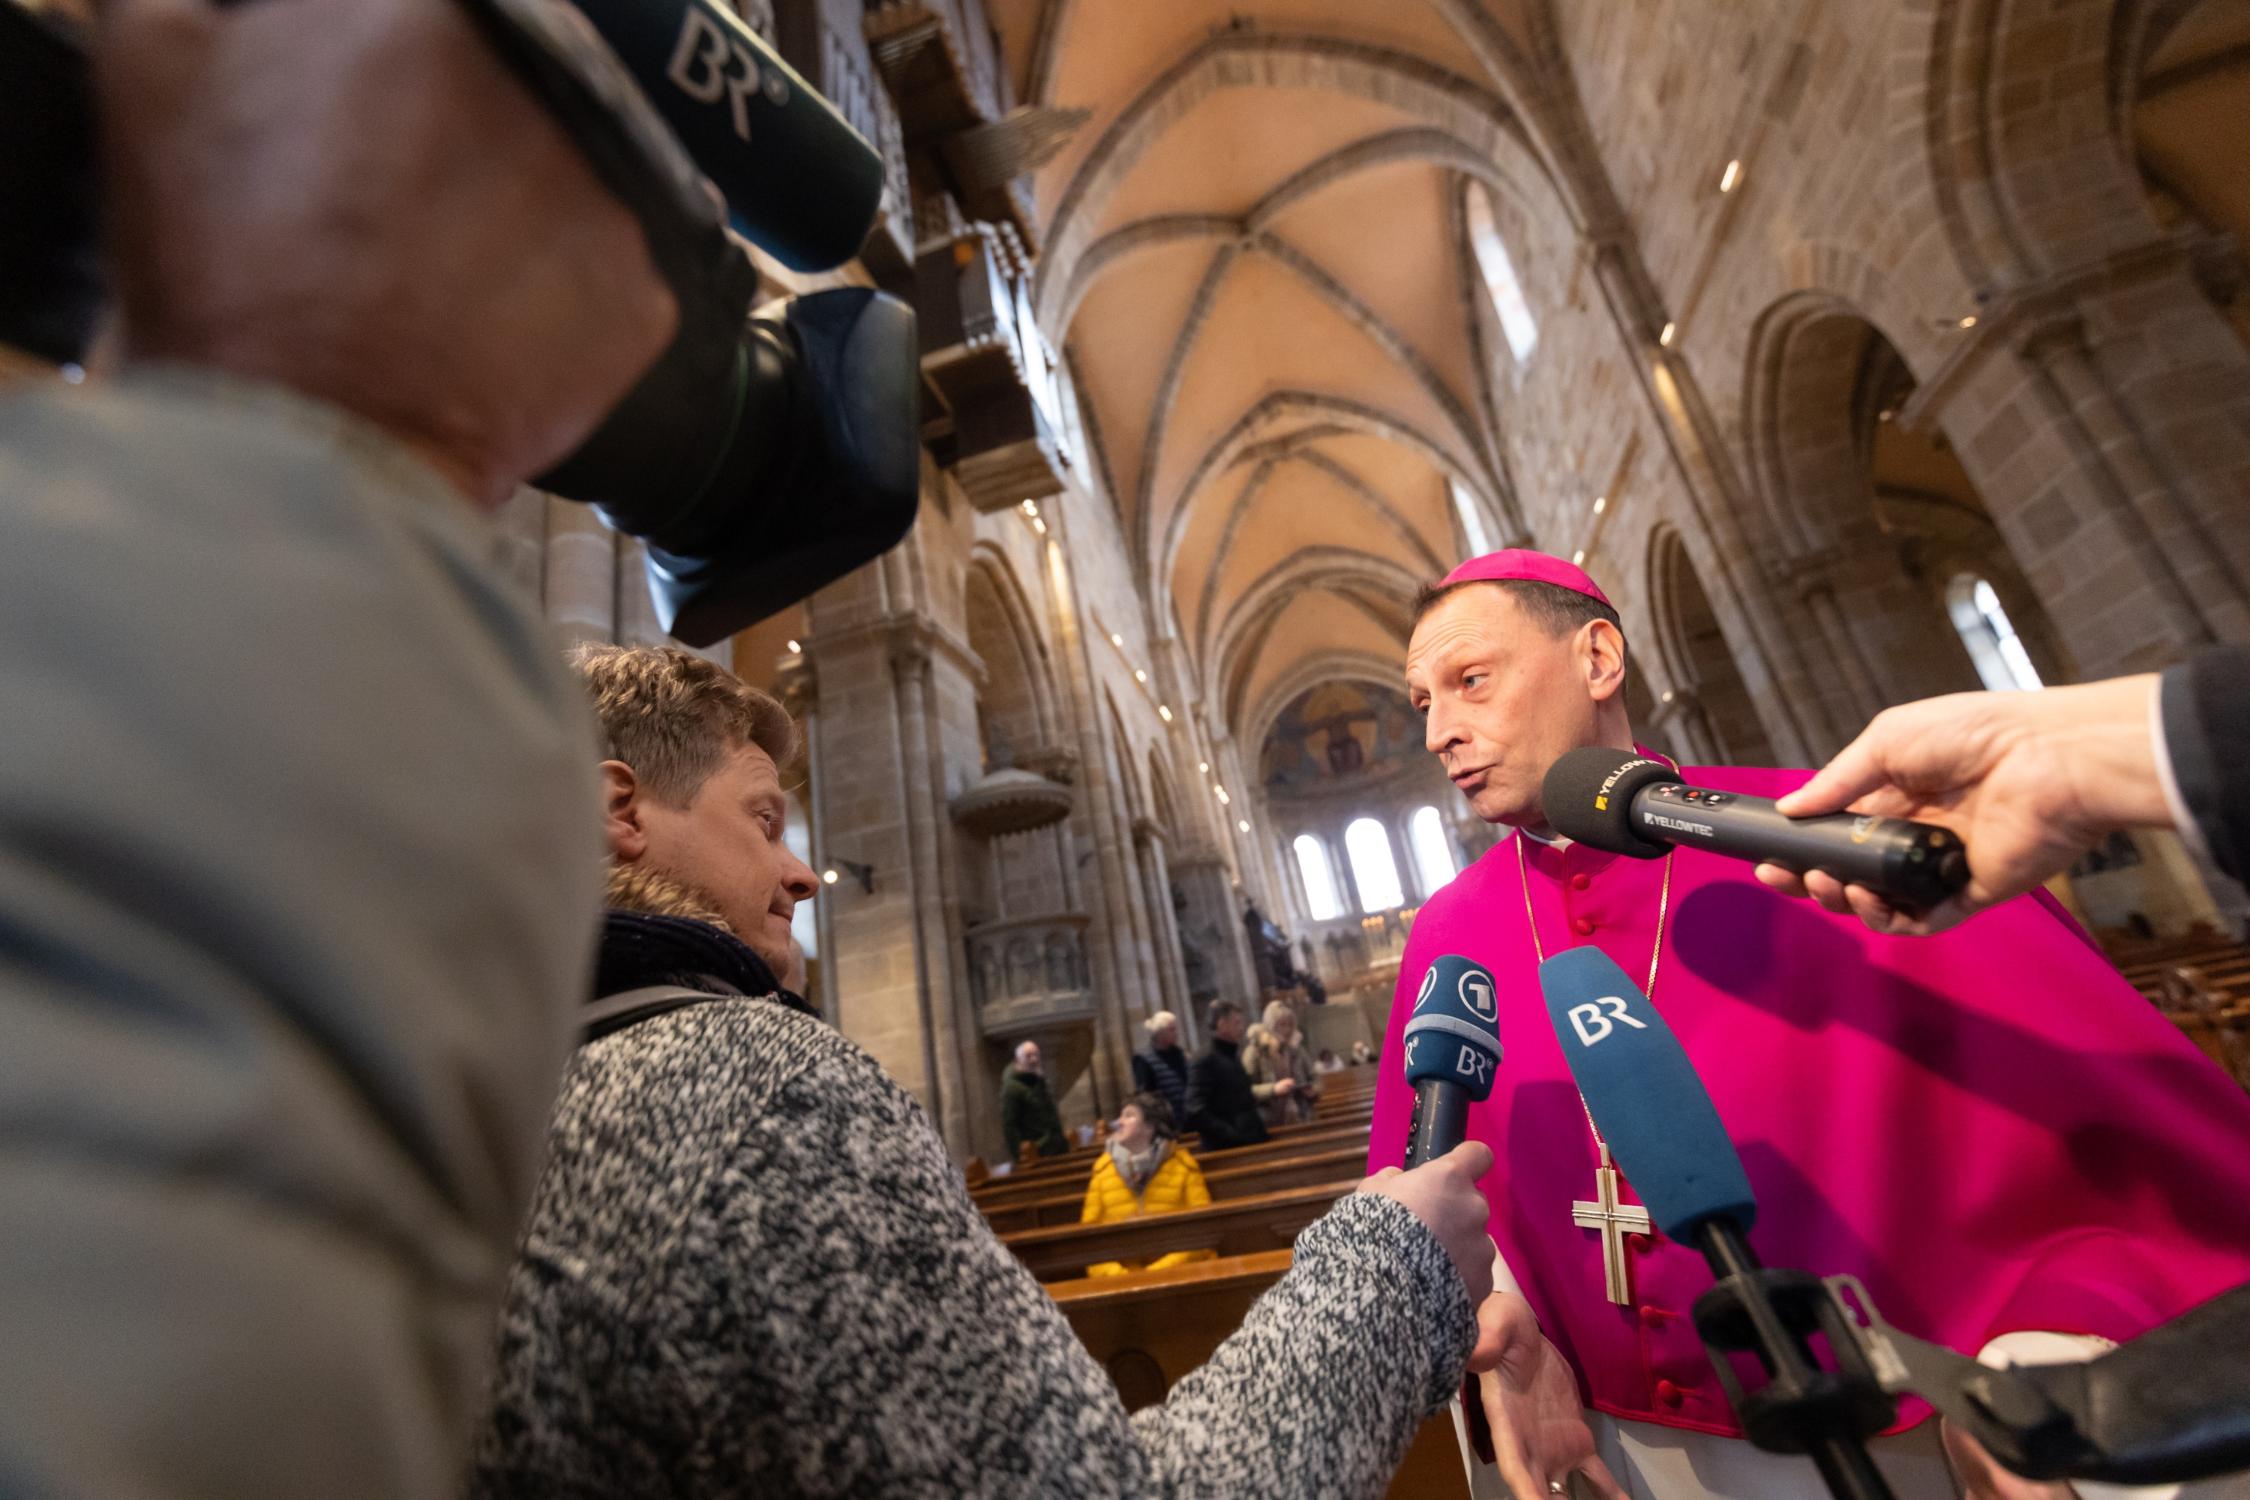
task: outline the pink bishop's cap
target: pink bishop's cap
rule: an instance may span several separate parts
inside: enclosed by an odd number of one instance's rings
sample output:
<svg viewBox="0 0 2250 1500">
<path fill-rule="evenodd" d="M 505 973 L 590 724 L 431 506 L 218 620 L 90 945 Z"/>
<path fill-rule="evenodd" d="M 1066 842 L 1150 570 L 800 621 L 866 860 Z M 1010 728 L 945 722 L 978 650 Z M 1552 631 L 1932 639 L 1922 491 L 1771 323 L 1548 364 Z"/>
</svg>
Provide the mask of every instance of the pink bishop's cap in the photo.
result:
<svg viewBox="0 0 2250 1500">
<path fill-rule="evenodd" d="M 1441 587 L 1467 582 L 1527 580 L 1559 586 L 1614 608 L 1603 592 L 1582 569 L 1558 557 L 1528 549 L 1510 549 L 1484 554 L 1462 563 L 1441 580 Z"/>
</svg>

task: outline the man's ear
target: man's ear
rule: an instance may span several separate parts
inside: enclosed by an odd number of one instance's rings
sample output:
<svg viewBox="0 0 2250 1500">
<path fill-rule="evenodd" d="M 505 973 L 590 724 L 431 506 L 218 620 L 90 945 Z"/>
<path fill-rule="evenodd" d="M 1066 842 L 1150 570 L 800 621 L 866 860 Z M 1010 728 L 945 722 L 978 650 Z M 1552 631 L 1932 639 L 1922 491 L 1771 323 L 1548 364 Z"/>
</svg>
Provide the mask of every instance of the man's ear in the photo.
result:
<svg viewBox="0 0 2250 1500">
<path fill-rule="evenodd" d="M 1595 619 L 1586 624 L 1582 658 L 1590 695 L 1597 703 L 1606 702 L 1622 693 L 1625 678 L 1626 648 L 1621 631 L 1607 620 Z"/>
<path fill-rule="evenodd" d="M 623 762 L 612 759 L 603 761 L 599 767 L 604 835 L 611 858 L 620 863 L 632 864 L 646 853 L 649 840 L 642 819 L 644 801 L 638 780 L 632 769 Z"/>
</svg>

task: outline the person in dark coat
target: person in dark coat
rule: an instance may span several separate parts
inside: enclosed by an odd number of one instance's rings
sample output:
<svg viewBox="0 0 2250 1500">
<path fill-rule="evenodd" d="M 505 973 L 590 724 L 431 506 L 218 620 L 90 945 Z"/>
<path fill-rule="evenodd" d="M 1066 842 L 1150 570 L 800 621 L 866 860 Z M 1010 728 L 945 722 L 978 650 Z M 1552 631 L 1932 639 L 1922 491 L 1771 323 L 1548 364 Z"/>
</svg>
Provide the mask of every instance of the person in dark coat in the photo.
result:
<svg viewBox="0 0 2250 1500">
<path fill-rule="evenodd" d="M 1247 1020 L 1239 1003 L 1221 999 L 1213 1003 L 1210 1013 L 1211 1046 L 1191 1066 L 1188 1094 L 1189 1126 L 1199 1134 L 1201 1149 L 1206 1152 L 1260 1143 L 1270 1136 L 1239 1054 Z"/>
<path fill-rule="evenodd" d="M 1030 1141 L 1042 1156 L 1060 1155 L 1069 1150 L 1057 1107 L 1043 1074 L 1040 1048 L 1035 1041 L 1026 1040 L 1017 1046 L 1013 1064 L 1004 1072 L 1000 1104 L 1004 1135 L 1010 1161 L 1020 1159 L 1022 1144 Z"/>
<path fill-rule="evenodd" d="M 1169 1011 L 1158 1011 L 1147 1018 L 1143 1025 L 1148 1037 L 1148 1046 L 1131 1057 L 1135 1092 L 1155 1094 L 1166 1101 L 1175 1120 L 1184 1120 L 1188 1117 L 1187 1099 L 1190 1062 L 1179 1043 L 1178 1017 Z"/>
</svg>

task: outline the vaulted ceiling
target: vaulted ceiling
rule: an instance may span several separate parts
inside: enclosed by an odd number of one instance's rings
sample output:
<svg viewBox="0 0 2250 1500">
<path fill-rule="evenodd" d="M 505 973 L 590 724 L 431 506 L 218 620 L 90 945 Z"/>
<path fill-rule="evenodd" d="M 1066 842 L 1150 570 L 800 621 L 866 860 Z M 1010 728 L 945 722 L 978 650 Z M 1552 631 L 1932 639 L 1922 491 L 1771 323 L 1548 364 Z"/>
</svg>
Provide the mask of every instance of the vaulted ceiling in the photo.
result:
<svg viewBox="0 0 2250 1500">
<path fill-rule="evenodd" d="M 1090 119 L 1034 179 L 1042 229 L 1037 311 L 1050 340 L 1065 349 L 1099 440 L 1102 464 L 1159 631 L 1177 632 L 1213 708 L 1240 735 L 1325 671 L 1396 677 L 1412 587 L 1441 573 L 1462 551 L 1450 486 L 1465 490 L 1489 536 L 1516 532 L 1492 411 L 1461 212 L 1469 182 L 1514 192 L 1527 180 L 1552 204 L 1551 174 L 1524 116 L 1538 18 L 1492 0 L 989 0 L 1021 100 L 1090 110 Z"/>
</svg>

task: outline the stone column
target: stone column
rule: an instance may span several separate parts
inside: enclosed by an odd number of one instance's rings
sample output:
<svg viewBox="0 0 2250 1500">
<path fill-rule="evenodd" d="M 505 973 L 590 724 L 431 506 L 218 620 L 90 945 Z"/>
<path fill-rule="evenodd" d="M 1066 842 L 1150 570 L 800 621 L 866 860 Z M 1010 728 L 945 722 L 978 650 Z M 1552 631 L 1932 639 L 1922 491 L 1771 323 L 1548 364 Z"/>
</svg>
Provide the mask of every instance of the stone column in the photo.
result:
<svg viewBox="0 0 2250 1500">
<path fill-rule="evenodd" d="M 1709 542 L 1715 571 L 1703 583 L 1776 754 L 1785 763 L 1816 763 L 1820 744 L 1841 745 L 1859 726 L 1844 729 L 1800 704 L 1800 697 L 1817 703 L 1806 667 L 1787 631 L 1785 612 L 1778 607 L 1739 523 L 1745 491 L 1687 361 L 1654 345 L 1653 295 L 1631 254 L 1629 239 L 1619 234 L 1597 244 L 1594 262 L 1597 281 L 1623 347 L 1623 357 L 1636 375 L 1698 526 Z"/>
<path fill-rule="evenodd" d="M 546 496 L 546 542 L 543 597 L 547 617 L 570 640 L 616 640 L 616 535 L 603 526 L 589 506 Z"/>
<path fill-rule="evenodd" d="M 827 841 L 828 824 L 827 797 L 829 789 L 819 708 L 818 677 L 808 656 L 800 653 L 789 658 L 780 669 L 779 684 L 782 702 L 796 721 L 803 744 L 803 760 L 807 770 L 807 790 L 809 863 L 817 874 L 832 867 Z M 841 1028 L 836 999 L 836 978 L 829 962 L 835 946 L 833 887 L 823 884 L 814 897 L 812 910 L 820 963 L 818 993 L 812 997 L 826 1021 Z"/>
<path fill-rule="evenodd" d="M 1062 538 L 1067 527 L 1066 507 L 1056 506 L 1047 512 L 1052 531 L 1043 550 L 1052 620 L 1068 706 L 1083 772 L 1080 785 L 1087 800 L 1087 829 L 1095 849 L 1088 949 L 1098 998 L 1096 1035 L 1091 1057 L 1097 1108 L 1106 1114 L 1130 1093 L 1130 1055 L 1135 1046 L 1128 1018 L 1128 984 L 1136 1002 L 1145 991 L 1128 963 L 1132 929 L 1125 851 L 1119 846 L 1116 787 L 1106 746 L 1110 738 L 1098 702 L 1086 626 Z"/>
<path fill-rule="evenodd" d="M 2079 318 L 2067 315 L 2034 328 L 2018 349 L 2038 379 L 2038 390 L 2088 479 L 2103 498 L 2121 540 L 2151 586 L 2146 592 L 2148 606 L 2181 649 L 2191 648 L 2223 638 L 2222 632 L 2244 619 L 2245 602 L 2239 585 L 2225 569 L 2224 561 L 2158 473 L 2138 433 L 2094 363 Z"/>
</svg>

